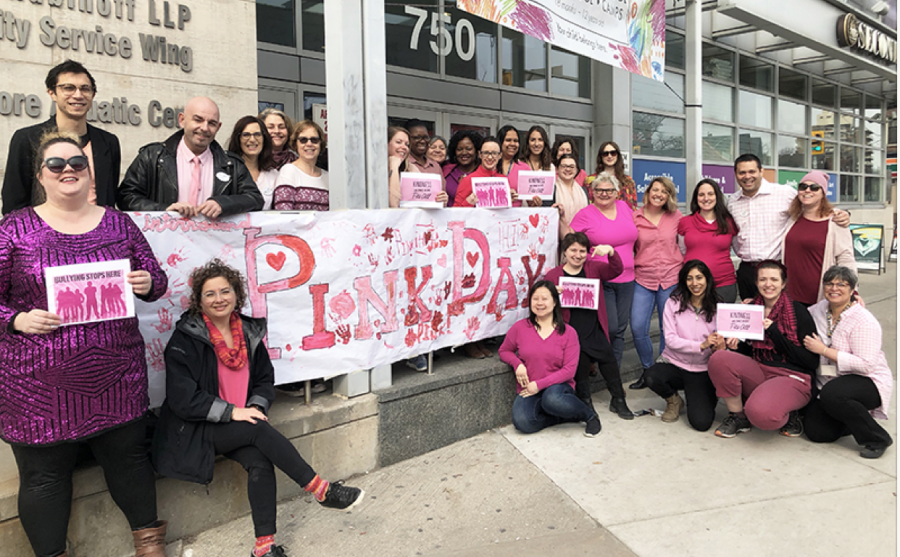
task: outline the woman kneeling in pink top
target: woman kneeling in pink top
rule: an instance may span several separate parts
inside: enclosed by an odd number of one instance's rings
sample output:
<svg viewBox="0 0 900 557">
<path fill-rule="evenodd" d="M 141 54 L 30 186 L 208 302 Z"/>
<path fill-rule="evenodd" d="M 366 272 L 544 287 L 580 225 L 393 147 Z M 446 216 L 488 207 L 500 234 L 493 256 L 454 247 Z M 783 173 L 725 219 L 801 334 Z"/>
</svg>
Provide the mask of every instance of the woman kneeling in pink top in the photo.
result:
<svg viewBox="0 0 900 557">
<path fill-rule="evenodd" d="M 529 293 L 530 315 L 512 326 L 499 350 L 499 357 L 515 369 L 518 395 L 513 404 L 512 419 L 514 427 L 523 433 L 533 433 L 564 422 L 586 421 L 585 435 L 591 437 L 601 433 L 601 424 L 596 412 L 576 396 L 574 389 L 574 377 L 579 359 L 580 349 L 577 331 L 564 322 L 558 293 L 555 285 L 546 279 L 534 283 Z"/>
<path fill-rule="evenodd" d="M 680 270 L 675 290 L 665 304 L 663 316 L 665 340 L 665 348 L 657 363 L 647 370 L 644 379 L 650 389 L 666 400 L 667 406 L 662 418 L 663 422 L 676 422 L 685 403 L 677 391 L 683 388 L 687 401 L 688 422 L 697 431 L 708 431 L 714 419 L 717 400 L 715 387 L 710 379 L 707 366 L 711 353 L 719 347 L 724 348 L 724 339 L 716 333 L 716 311 L 719 300 L 714 279 L 710 268 L 700 260 L 689 260 Z"/>
</svg>

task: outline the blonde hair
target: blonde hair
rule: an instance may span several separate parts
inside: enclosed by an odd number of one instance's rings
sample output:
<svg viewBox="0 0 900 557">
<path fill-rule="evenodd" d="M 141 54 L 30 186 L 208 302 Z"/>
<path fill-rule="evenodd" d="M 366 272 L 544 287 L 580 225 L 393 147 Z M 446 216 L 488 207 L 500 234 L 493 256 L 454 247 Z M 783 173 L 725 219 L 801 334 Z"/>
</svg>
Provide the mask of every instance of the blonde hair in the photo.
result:
<svg viewBox="0 0 900 557">
<path fill-rule="evenodd" d="M 677 211 L 677 190 L 672 180 L 665 176 L 658 176 L 652 180 L 645 191 L 643 199 L 645 207 L 649 202 L 649 197 L 648 195 L 654 184 L 659 183 L 665 188 L 668 198 L 665 206 L 664 207 L 664 211 L 669 213 Z"/>
</svg>

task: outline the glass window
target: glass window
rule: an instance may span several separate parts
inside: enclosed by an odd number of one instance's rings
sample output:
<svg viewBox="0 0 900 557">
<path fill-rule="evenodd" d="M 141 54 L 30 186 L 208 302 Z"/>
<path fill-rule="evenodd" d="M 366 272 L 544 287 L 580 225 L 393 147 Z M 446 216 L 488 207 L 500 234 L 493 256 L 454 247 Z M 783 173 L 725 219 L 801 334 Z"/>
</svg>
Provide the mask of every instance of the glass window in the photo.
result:
<svg viewBox="0 0 900 557">
<path fill-rule="evenodd" d="M 883 151 L 877 150 L 870 150 L 865 150 L 864 172 L 868 174 L 876 174 L 881 175 L 885 168 L 885 164 Z"/>
<path fill-rule="evenodd" d="M 743 86 L 756 88 L 771 92 L 774 91 L 774 66 L 759 59 L 741 55 L 739 64 L 740 78 L 740 84 Z"/>
<path fill-rule="evenodd" d="M 666 30 L 665 38 L 666 42 L 665 47 L 665 60 L 667 68 L 675 68 L 685 70 L 685 39 L 684 35 Z"/>
<path fill-rule="evenodd" d="M 846 142 L 859 143 L 860 129 L 860 119 L 842 115 L 840 117 L 840 138 L 842 142 Z"/>
<path fill-rule="evenodd" d="M 814 107 L 811 109 L 812 113 L 811 127 L 810 131 L 813 136 L 829 139 L 835 139 L 835 132 L 834 128 L 835 116 L 835 112 L 819 109 Z"/>
<path fill-rule="evenodd" d="M 703 81 L 702 86 L 703 108 L 703 119 L 713 119 L 726 122 L 734 122 L 733 96 L 733 88 L 728 86 L 716 84 L 711 82 Z"/>
<path fill-rule="evenodd" d="M 551 47 L 551 61 L 550 65 L 551 89 L 553 95 L 563 95 L 575 97 L 590 98 L 591 87 L 590 76 L 590 59 L 556 47 Z"/>
<path fill-rule="evenodd" d="M 545 44 L 539 40 L 504 27 L 502 31 L 502 56 L 503 84 L 521 87 L 531 90 L 540 91 L 547 91 Z"/>
<path fill-rule="evenodd" d="M 867 146 L 879 148 L 882 147 L 883 123 L 876 121 L 865 121 L 864 137 L 864 141 Z"/>
<path fill-rule="evenodd" d="M 772 128 L 772 98 L 767 96 L 740 90 L 739 95 L 739 123 L 751 126 L 765 128 Z"/>
<path fill-rule="evenodd" d="M 840 175 L 840 201 L 847 202 L 859 202 L 859 176 L 844 175 Z"/>
<path fill-rule="evenodd" d="M 881 121 L 883 119 L 882 106 L 882 98 L 870 94 L 866 94 L 865 99 L 865 117 L 867 118 Z"/>
<path fill-rule="evenodd" d="M 295 24 L 294 2 L 290 0 L 256 0 L 256 18 L 257 40 L 261 42 L 290 47 L 295 47 Z"/>
<path fill-rule="evenodd" d="M 665 84 L 653 80 L 649 80 L 632 74 L 632 106 L 682 114 L 684 113 L 684 105 L 682 100 L 684 96 L 684 76 L 673 72 L 665 72 Z"/>
<path fill-rule="evenodd" d="M 471 79 L 489 83 L 497 83 L 497 24 L 483 18 L 472 16 L 448 5 L 445 8 L 445 18 L 444 25 L 449 35 L 448 46 L 444 51 L 448 52 L 445 61 L 445 71 L 447 75 Z"/>
<path fill-rule="evenodd" d="M 874 177 L 865 177 L 865 189 L 864 200 L 867 202 L 881 202 L 883 198 L 881 191 L 882 183 L 882 179 Z"/>
<path fill-rule="evenodd" d="M 807 100 L 807 76 L 803 74 L 784 68 L 779 68 L 779 95 L 805 101 Z"/>
<path fill-rule="evenodd" d="M 778 100 L 778 129 L 783 132 L 787 132 L 802 135 L 807 135 L 806 106 L 788 101 L 782 100 Z"/>
<path fill-rule="evenodd" d="M 784 136 L 779 136 L 778 141 L 778 167 L 806 168 L 806 155 L 808 147 L 808 143 L 806 139 Z"/>
<path fill-rule="evenodd" d="M 815 79 L 812 79 L 812 102 L 818 104 L 833 107 L 836 105 L 837 86 L 833 84 Z"/>
<path fill-rule="evenodd" d="M 684 120 L 658 115 L 634 112 L 633 117 L 633 152 L 637 155 L 646 155 L 684 158 Z"/>
<path fill-rule="evenodd" d="M 402 0 L 385 4 L 386 64 L 395 66 L 431 72 L 439 72 L 438 58 L 440 29 L 438 22 L 437 0 Z"/>
<path fill-rule="evenodd" d="M 842 145 L 840 149 L 840 170 L 843 172 L 861 172 L 860 157 L 859 153 L 861 149 L 854 147 Z"/>
<path fill-rule="evenodd" d="M 734 52 L 704 42 L 702 46 L 702 75 L 729 81 L 734 80 Z"/>
<path fill-rule="evenodd" d="M 861 112 L 862 94 L 846 87 L 841 87 L 840 102 L 840 109 L 852 111 L 858 115 Z"/>
<path fill-rule="evenodd" d="M 836 144 L 829 142 L 820 142 L 813 141 L 811 165 L 811 169 L 818 170 L 832 171 L 836 170 L 834 161 L 835 157 Z M 821 145 L 815 145 L 821 143 Z"/>
<path fill-rule="evenodd" d="M 739 149 L 740 153 L 751 153 L 759 157 L 763 165 L 767 166 L 771 165 L 773 161 L 772 152 L 772 135 L 768 133 L 746 130 L 739 131 Z"/>
<path fill-rule="evenodd" d="M 302 33 L 303 49 L 318 52 L 324 52 L 325 48 L 324 27 L 324 2 L 321 0 L 303 0 L 302 5 Z"/>
<path fill-rule="evenodd" d="M 711 161 L 732 163 L 735 157 L 734 150 L 734 128 L 730 127 L 706 123 L 702 123 L 702 157 L 704 161 Z"/>
</svg>

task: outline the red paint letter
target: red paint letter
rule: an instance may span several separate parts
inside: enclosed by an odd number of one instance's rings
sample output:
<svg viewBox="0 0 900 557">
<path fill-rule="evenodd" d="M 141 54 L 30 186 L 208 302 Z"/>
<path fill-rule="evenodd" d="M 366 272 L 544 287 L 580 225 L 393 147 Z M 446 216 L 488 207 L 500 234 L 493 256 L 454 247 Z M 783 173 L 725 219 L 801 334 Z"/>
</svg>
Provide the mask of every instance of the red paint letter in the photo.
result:
<svg viewBox="0 0 900 557">
<path fill-rule="evenodd" d="M 415 283 L 417 272 L 417 267 L 412 267 L 406 268 L 404 273 L 407 284 L 409 303 L 405 324 L 409 326 L 419 323 L 420 319 L 426 322 L 430 321 L 432 317 L 432 313 L 421 299 L 421 292 L 433 276 L 431 266 L 429 265 L 422 268 L 422 281 L 417 289 Z"/>
<path fill-rule="evenodd" d="M 335 334 L 326 330 L 325 321 L 325 301 L 324 296 L 329 290 L 329 284 L 317 284 L 310 286 L 309 290 L 313 298 L 313 326 L 314 334 L 302 337 L 302 346 L 304 350 L 311 350 L 316 349 L 329 348 L 335 344 Z"/>
<path fill-rule="evenodd" d="M 509 257 L 500 257 L 498 260 L 498 266 L 501 270 L 497 285 L 487 306 L 487 313 L 495 313 L 497 309 L 496 305 L 496 301 L 500 292 L 505 289 L 507 294 L 507 300 L 505 306 L 506 310 L 515 308 L 518 302 L 517 298 L 515 281 L 509 268 L 511 261 Z"/>
<path fill-rule="evenodd" d="M 396 283 L 398 275 L 398 270 L 386 271 L 383 276 L 388 299 L 386 303 L 372 290 L 370 277 L 359 277 L 354 280 L 354 287 L 358 292 L 357 306 L 359 317 L 354 336 L 358 340 L 368 339 L 372 337 L 373 329 L 368 317 L 368 306 L 369 302 L 381 314 L 385 321 L 379 332 L 386 333 L 396 331 L 399 327 L 396 317 L 395 301 L 396 297 Z"/>
<path fill-rule="evenodd" d="M 484 234 L 480 230 L 464 228 L 464 221 L 452 221 L 447 224 L 453 234 L 453 262 L 454 266 L 452 302 L 448 305 L 448 315 L 460 315 L 464 312 L 463 308 L 464 304 L 475 303 L 483 299 L 490 284 L 490 247 Z M 468 261 L 465 255 L 465 239 L 473 240 L 476 244 L 480 251 L 482 267 L 482 276 L 474 292 L 466 296 L 462 296 L 462 285 L 465 272 L 465 266 Z"/>
<path fill-rule="evenodd" d="M 541 276 L 541 274 L 546 258 L 546 254 L 538 254 L 538 266 L 537 271 L 532 272 L 530 264 L 531 257 L 527 255 L 521 257 L 527 275 L 528 291 L 530 291 L 531 287 L 534 283 L 537 277 Z M 528 297 L 526 294 L 521 307 L 526 308 L 528 307 Z"/>
</svg>

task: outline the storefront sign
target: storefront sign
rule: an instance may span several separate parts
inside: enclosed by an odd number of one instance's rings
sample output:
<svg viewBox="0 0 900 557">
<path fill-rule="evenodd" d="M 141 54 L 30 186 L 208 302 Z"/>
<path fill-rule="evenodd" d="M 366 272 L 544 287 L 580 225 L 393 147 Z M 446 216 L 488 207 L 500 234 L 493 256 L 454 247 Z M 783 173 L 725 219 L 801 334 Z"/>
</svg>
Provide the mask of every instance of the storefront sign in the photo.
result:
<svg viewBox="0 0 900 557">
<path fill-rule="evenodd" d="M 658 81 L 663 81 L 665 50 L 665 0 L 605 0 L 601 1 L 563 0 L 456 0 L 458 8 L 567 50 Z"/>
<path fill-rule="evenodd" d="M 837 24 L 837 39 L 840 46 L 850 48 L 873 56 L 887 63 L 896 64 L 897 60 L 897 41 L 881 31 L 861 21 L 853 14 L 848 13 L 840 17 Z"/>
<path fill-rule="evenodd" d="M 778 172 L 778 183 L 792 187 L 796 190 L 800 181 L 808 172 L 802 171 L 790 171 L 782 170 Z M 833 203 L 837 203 L 838 195 L 837 178 L 835 174 L 827 173 L 828 179 L 828 192 L 826 198 Z"/>
<path fill-rule="evenodd" d="M 140 329 L 146 344 L 153 405 L 161 403 L 165 386 L 163 352 L 176 321 L 189 305 L 191 271 L 215 256 L 242 271 L 248 284 L 248 314 L 269 319 L 267 345 L 279 384 L 340 374 L 390 363 L 441 348 L 505 334 L 512 324 L 528 315 L 527 291 L 535 280 L 554 266 L 557 250 L 558 213 L 553 209 L 516 208 L 502 211 L 488 211 L 477 209 L 409 210 L 354 210 L 319 213 L 249 213 L 211 221 L 201 218 L 186 220 L 165 212 L 129 213 L 149 242 L 169 278 L 169 289 L 163 298 L 151 304 L 137 303 Z"/>
<path fill-rule="evenodd" d="M 653 179 L 660 176 L 664 176 L 672 180 L 675 185 L 677 194 L 677 201 L 680 203 L 686 203 L 686 165 L 682 162 L 676 162 L 654 161 L 639 159 L 634 159 L 633 164 L 634 170 L 632 176 L 636 184 L 637 194 L 639 204 L 643 204 L 643 196 Z"/>
<path fill-rule="evenodd" d="M 857 268 L 862 269 L 880 270 L 883 252 L 883 233 L 884 229 L 883 225 L 867 224 L 850 224 L 849 228 L 852 234 L 853 242 L 854 256 L 857 264 Z"/>
<path fill-rule="evenodd" d="M 730 194 L 734 192 L 736 185 L 734 169 L 732 165 L 702 165 L 702 174 L 704 179 L 711 179 L 716 182 L 721 190 L 725 194 Z"/>
</svg>

